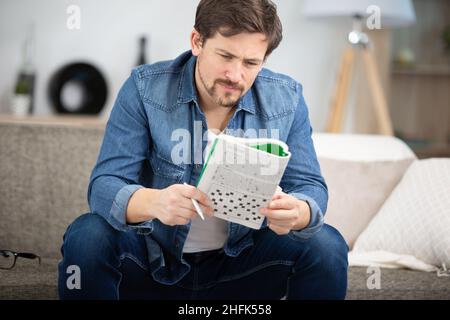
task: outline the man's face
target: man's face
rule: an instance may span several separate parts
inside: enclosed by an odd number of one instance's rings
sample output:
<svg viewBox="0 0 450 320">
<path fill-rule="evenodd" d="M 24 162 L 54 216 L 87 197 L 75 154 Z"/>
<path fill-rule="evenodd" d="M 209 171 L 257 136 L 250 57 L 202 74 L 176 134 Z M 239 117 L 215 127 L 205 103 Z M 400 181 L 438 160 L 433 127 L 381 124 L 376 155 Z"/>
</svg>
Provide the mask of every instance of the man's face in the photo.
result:
<svg viewBox="0 0 450 320">
<path fill-rule="evenodd" d="M 267 49 L 268 45 L 265 35 L 260 33 L 243 33 L 229 37 L 225 37 L 217 32 L 215 36 L 206 40 L 203 44 L 194 40 L 198 34 L 194 29 L 191 39 L 193 44 L 192 53 L 197 56 L 196 75 L 195 74 L 197 89 L 201 97 L 209 103 L 213 103 L 219 106 L 226 107 L 234 107 L 239 99 L 249 90 L 255 80 L 257 75 L 261 69 Z"/>
</svg>

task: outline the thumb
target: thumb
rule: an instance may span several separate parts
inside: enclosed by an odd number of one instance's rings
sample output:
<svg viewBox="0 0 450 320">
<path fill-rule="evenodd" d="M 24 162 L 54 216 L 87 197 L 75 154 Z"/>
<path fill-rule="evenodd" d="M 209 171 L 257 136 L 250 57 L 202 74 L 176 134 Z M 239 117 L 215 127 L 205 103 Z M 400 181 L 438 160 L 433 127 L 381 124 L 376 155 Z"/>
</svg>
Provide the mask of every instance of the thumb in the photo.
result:
<svg viewBox="0 0 450 320">
<path fill-rule="evenodd" d="M 272 201 L 274 200 L 281 199 L 283 197 L 283 193 L 282 192 L 278 192 L 278 191 L 273 195 L 272 200 Z"/>
</svg>

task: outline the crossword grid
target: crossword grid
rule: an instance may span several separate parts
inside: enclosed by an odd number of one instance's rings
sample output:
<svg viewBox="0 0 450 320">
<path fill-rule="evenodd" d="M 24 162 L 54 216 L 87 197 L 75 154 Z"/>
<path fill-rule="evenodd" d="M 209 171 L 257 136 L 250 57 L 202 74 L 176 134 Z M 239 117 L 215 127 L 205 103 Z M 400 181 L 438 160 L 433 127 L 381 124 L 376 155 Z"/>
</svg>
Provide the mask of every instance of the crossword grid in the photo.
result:
<svg viewBox="0 0 450 320">
<path fill-rule="evenodd" d="M 237 222 L 252 228 L 259 229 L 265 217 L 259 214 L 259 209 L 266 206 L 270 199 L 263 198 L 246 194 L 234 189 L 225 188 L 221 185 L 213 183 L 208 194 L 214 206 L 214 215 L 230 221 Z"/>
</svg>

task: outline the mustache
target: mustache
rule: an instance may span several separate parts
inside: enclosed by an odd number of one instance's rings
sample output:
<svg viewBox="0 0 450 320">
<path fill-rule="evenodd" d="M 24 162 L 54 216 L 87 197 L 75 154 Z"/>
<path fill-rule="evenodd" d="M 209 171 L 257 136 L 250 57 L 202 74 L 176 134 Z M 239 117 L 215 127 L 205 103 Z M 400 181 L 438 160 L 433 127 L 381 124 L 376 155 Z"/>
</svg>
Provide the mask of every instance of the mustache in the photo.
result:
<svg viewBox="0 0 450 320">
<path fill-rule="evenodd" d="M 217 79 L 215 82 L 215 84 L 221 84 L 225 85 L 234 89 L 239 89 L 237 90 L 243 91 L 244 89 L 244 87 L 238 83 L 233 82 L 229 80 L 221 79 Z"/>
</svg>

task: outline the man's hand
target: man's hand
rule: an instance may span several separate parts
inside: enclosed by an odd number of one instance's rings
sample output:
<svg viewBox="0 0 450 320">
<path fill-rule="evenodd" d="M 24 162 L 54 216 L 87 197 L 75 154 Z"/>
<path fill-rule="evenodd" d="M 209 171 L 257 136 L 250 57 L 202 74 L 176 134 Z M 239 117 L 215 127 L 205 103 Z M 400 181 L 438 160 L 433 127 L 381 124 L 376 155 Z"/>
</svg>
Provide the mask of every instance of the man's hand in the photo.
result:
<svg viewBox="0 0 450 320">
<path fill-rule="evenodd" d="M 180 184 L 175 184 L 161 190 L 153 189 L 140 189 L 131 197 L 130 201 L 133 204 L 128 206 L 127 219 L 127 223 L 136 223 L 156 218 L 164 224 L 171 226 L 188 224 L 190 220 L 198 216 L 191 199 L 196 199 L 201 207 L 203 212 L 209 216 L 213 216 L 213 211 L 211 203 L 207 195 L 193 186 Z"/>
<path fill-rule="evenodd" d="M 300 230 L 309 225 L 311 217 L 311 213 L 309 205 L 305 202 L 283 192 L 277 192 L 273 197 L 267 208 L 260 209 L 260 213 L 268 219 L 268 227 L 273 231 L 279 235 L 287 234 L 292 230 Z"/>
<path fill-rule="evenodd" d="M 213 211 L 211 203 L 206 194 L 193 186 L 189 185 L 176 184 L 161 190 L 153 209 L 155 217 L 163 223 L 170 226 L 188 224 L 191 219 L 198 217 L 197 213 L 191 199 L 196 199 L 201 207 L 203 212 L 207 215 L 211 216 L 213 215 Z"/>
</svg>

